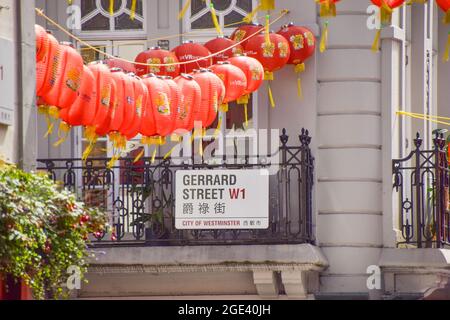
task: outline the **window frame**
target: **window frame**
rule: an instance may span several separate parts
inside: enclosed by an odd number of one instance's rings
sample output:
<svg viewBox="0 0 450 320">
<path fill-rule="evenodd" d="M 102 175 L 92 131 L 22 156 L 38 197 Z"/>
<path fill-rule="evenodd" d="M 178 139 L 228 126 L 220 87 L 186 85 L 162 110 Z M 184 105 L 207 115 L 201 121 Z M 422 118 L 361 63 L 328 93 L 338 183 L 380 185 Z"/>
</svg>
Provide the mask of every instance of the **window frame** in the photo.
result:
<svg viewBox="0 0 450 320">
<path fill-rule="evenodd" d="M 115 26 L 114 21 L 115 15 L 110 17 L 110 30 L 98 30 L 92 31 L 74 30 L 74 33 L 79 36 L 86 40 L 95 39 L 108 39 L 113 40 L 120 39 L 124 39 L 124 38 L 128 40 L 133 39 L 139 39 L 147 37 L 147 1 L 143 0 L 143 15 L 142 19 L 143 29 L 141 30 L 133 29 L 135 30 L 121 30 L 111 29 Z M 81 15 L 81 0 L 75 0 L 74 4 L 80 7 L 80 15 Z M 81 26 L 85 18 L 81 17 Z M 95 0 L 97 4 L 100 0 Z M 89 15 L 85 16 L 88 17 Z"/>
</svg>

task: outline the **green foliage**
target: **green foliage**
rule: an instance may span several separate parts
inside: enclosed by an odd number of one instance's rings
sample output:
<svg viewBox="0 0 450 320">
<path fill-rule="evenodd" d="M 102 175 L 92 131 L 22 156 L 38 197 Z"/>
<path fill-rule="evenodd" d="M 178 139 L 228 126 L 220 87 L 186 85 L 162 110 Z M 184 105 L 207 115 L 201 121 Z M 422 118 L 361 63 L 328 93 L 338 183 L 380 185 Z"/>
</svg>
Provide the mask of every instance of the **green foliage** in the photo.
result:
<svg viewBox="0 0 450 320">
<path fill-rule="evenodd" d="M 0 274 L 10 274 L 17 279 L 21 279 L 31 288 L 36 299 L 44 299 L 46 293 L 50 293 L 53 298 L 67 298 L 68 292 L 64 288 L 70 275 L 66 272 L 70 266 L 79 266 L 82 276 L 87 270 L 87 262 L 89 255 L 87 244 L 89 234 L 106 230 L 107 216 L 95 208 L 87 208 L 84 204 L 77 201 L 75 195 L 66 190 L 60 188 L 43 173 L 26 173 L 13 166 L 0 163 Z"/>
</svg>

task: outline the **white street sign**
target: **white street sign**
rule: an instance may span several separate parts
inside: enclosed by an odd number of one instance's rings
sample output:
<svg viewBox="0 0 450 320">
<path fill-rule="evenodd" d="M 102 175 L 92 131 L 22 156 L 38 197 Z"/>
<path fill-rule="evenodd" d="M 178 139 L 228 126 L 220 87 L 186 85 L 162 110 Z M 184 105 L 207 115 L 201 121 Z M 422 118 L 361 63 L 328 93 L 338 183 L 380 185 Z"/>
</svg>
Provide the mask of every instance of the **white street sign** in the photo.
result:
<svg viewBox="0 0 450 320">
<path fill-rule="evenodd" d="M 264 169 L 253 170 L 179 170 L 176 174 L 176 200 L 175 225 L 177 229 L 185 230 L 192 229 L 267 229 L 269 225 L 269 172 Z"/>
</svg>

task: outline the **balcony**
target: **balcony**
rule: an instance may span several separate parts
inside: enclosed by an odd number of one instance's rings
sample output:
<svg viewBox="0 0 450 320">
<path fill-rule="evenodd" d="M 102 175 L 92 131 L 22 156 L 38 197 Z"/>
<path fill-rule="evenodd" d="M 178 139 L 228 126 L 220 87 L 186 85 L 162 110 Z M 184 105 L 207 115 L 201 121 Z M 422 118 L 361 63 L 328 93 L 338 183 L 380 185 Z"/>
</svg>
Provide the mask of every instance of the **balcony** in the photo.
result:
<svg viewBox="0 0 450 320">
<path fill-rule="evenodd" d="M 312 198 L 314 162 L 310 147 L 311 138 L 307 130 L 303 129 L 297 139 L 290 139 L 284 129 L 280 137 L 278 150 L 269 154 L 253 156 L 235 154 L 231 159 L 223 157 L 222 161 L 212 164 L 194 153 L 191 157 L 165 159 L 159 156 L 154 160 L 145 157 L 136 162 L 131 158 L 121 158 L 114 167 L 108 168 L 109 158 L 94 158 L 83 161 L 79 159 L 39 159 L 39 169 L 47 172 L 52 178 L 77 194 L 80 199 L 90 205 L 99 207 L 109 213 L 111 229 L 107 234 L 98 234 L 92 243 L 93 247 L 138 246 L 230 245 L 261 244 L 314 244 L 312 212 Z M 269 166 L 278 168 L 277 172 L 270 177 L 269 204 L 269 228 L 264 230 L 176 230 L 175 225 L 175 174 L 177 170 L 222 169 L 251 169 L 268 168 Z"/>
<path fill-rule="evenodd" d="M 450 218 L 449 195 L 449 165 L 447 157 L 446 142 L 441 134 L 437 134 L 433 141 L 433 148 L 428 150 L 422 148 L 423 141 L 418 132 L 414 141 L 414 148 L 406 158 L 393 160 L 392 166 L 394 182 L 393 186 L 398 196 L 398 223 L 401 234 L 397 242 L 397 247 L 438 248 L 450 247 Z"/>
</svg>

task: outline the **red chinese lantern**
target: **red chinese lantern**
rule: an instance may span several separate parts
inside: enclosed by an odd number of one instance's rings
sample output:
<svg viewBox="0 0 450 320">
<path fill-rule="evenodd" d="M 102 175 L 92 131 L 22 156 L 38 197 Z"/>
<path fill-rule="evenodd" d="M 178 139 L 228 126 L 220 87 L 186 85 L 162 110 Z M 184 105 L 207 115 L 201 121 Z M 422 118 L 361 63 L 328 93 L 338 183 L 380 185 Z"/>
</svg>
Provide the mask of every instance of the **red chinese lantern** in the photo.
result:
<svg viewBox="0 0 450 320">
<path fill-rule="evenodd" d="M 71 126 L 87 126 L 91 125 L 94 119 L 95 115 L 95 93 L 94 89 L 95 83 L 95 79 L 93 74 L 87 66 L 83 66 L 83 75 L 79 89 L 77 95 L 75 102 L 68 108 L 61 110 L 60 116 L 62 120 Z"/>
<path fill-rule="evenodd" d="M 298 75 L 298 94 L 301 98 L 302 94 L 301 86 L 300 73 L 305 72 L 305 66 L 304 62 L 310 57 L 314 54 L 315 50 L 316 42 L 315 38 L 312 32 L 308 29 L 304 27 L 296 26 L 292 23 L 291 23 L 282 27 L 278 34 L 282 35 L 289 42 L 290 48 L 290 57 L 288 63 L 295 66 L 295 71 Z"/>
<path fill-rule="evenodd" d="M 71 106 L 77 97 L 77 92 L 81 82 L 81 78 L 83 74 L 83 60 L 79 53 L 74 50 L 70 45 L 70 43 L 62 43 L 61 45 L 60 60 L 57 68 L 53 74 L 53 70 L 49 81 L 52 82 L 52 86 L 43 96 L 44 100 L 50 105 L 63 109 Z"/>
<path fill-rule="evenodd" d="M 221 110 L 225 112 L 228 111 L 228 103 L 236 100 L 241 97 L 244 93 L 247 87 L 247 79 L 245 73 L 239 68 L 233 65 L 229 62 L 221 62 L 216 65 L 211 66 L 211 70 L 223 81 L 225 88 L 225 96 L 221 106 Z"/>
<path fill-rule="evenodd" d="M 248 41 L 247 38 L 254 34 L 259 33 L 264 29 L 264 26 L 260 24 L 246 24 L 237 28 L 232 34 L 230 38 L 232 40 L 237 42 L 241 42 L 241 46 L 245 47 Z"/>
<path fill-rule="evenodd" d="M 136 57 L 135 62 L 139 63 L 148 64 L 154 64 L 155 66 L 148 66 L 136 64 L 136 73 L 139 77 L 147 74 L 152 73 L 156 75 L 165 76 L 177 77 L 180 73 L 180 66 L 176 64 L 172 65 L 164 66 L 156 66 L 161 64 L 169 64 L 178 63 L 177 56 L 172 52 L 164 50 L 159 47 L 153 47 L 143 52 Z"/>
<path fill-rule="evenodd" d="M 380 17 L 381 23 L 384 27 L 384 25 L 388 25 L 391 23 L 392 17 L 392 13 L 394 9 L 402 5 L 405 1 L 406 0 L 371 0 L 371 2 L 380 8 Z M 375 38 L 372 47 L 372 51 L 378 51 L 379 49 L 379 41 L 381 33 L 381 29 L 377 30 Z"/>
<path fill-rule="evenodd" d="M 115 87 L 115 83 L 113 81 L 111 73 L 106 65 L 99 61 L 89 63 L 88 67 L 94 76 L 95 81 L 94 85 L 95 99 L 95 114 L 94 119 L 91 125 L 85 128 L 85 137 L 89 144 L 83 153 L 82 159 L 86 160 L 89 156 L 97 140 L 99 134 L 106 134 L 110 124 L 111 120 L 108 116 L 110 109 Z"/>
<path fill-rule="evenodd" d="M 218 38 L 208 41 L 204 46 L 213 54 L 219 52 L 222 52 L 217 55 L 213 57 L 213 64 L 216 64 L 221 61 L 225 61 L 230 58 L 237 54 L 243 54 L 243 47 L 240 45 L 236 45 L 237 42 L 228 38 L 222 37 L 216 37 Z M 222 53 L 223 50 L 227 50 Z"/>
<path fill-rule="evenodd" d="M 192 75 L 194 79 L 199 85 L 201 89 L 201 103 L 199 108 L 198 113 L 194 114 L 194 121 L 198 121 L 202 123 L 202 128 L 208 128 L 215 119 L 217 115 L 219 104 L 220 94 L 222 93 L 223 89 L 222 90 L 223 83 L 220 78 L 208 69 L 201 69 L 195 71 Z M 213 121 L 210 120 L 212 117 Z"/>
<path fill-rule="evenodd" d="M 128 78 L 123 69 L 119 68 L 111 68 L 111 75 L 112 79 L 115 84 L 115 93 L 113 98 L 111 102 L 113 103 L 111 107 L 112 109 L 110 113 L 111 120 L 109 128 L 109 132 L 118 132 L 122 125 L 124 121 L 125 111 L 125 94 L 126 86 L 130 84 L 127 82 Z"/>
<path fill-rule="evenodd" d="M 58 134 L 60 138 L 53 146 L 57 146 L 63 143 L 66 139 L 71 128 L 75 126 L 90 126 L 94 120 L 95 114 L 95 93 L 94 89 L 95 85 L 95 79 L 92 73 L 88 67 L 83 66 L 83 75 L 79 89 L 77 93 L 77 97 L 73 104 L 70 107 L 62 109 L 59 115 L 61 119 L 61 123 L 59 129 Z"/>
<path fill-rule="evenodd" d="M 132 139 L 138 135 L 143 125 L 142 122 L 142 116 L 145 111 L 145 108 L 147 108 L 148 91 L 141 78 L 140 78 L 133 74 L 128 74 L 131 79 L 133 84 L 135 96 L 135 110 L 134 108 L 135 116 L 133 121 L 125 130 L 125 135 L 128 140 Z"/>
<path fill-rule="evenodd" d="M 170 133 L 172 133 L 176 129 L 175 124 L 176 126 L 176 120 L 178 117 L 178 113 L 180 108 L 181 96 L 181 91 L 177 84 L 173 79 L 172 77 L 166 76 L 161 78 L 165 81 L 169 88 L 169 97 L 170 107 L 172 114 L 172 121 Z"/>
<path fill-rule="evenodd" d="M 46 57 L 49 47 L 49 37 L 48 39 L 47 31 L 42 27 L 38 25 L 35 25 L 36 46 L 36 61 L 38 62 L 42 61 Z"/>
<path fill-rule="evenodd" d="M 132 79 L 129 75 L 117 70 L 117 73 L 113 68 L 112 77 L 116 84 L 117 100 L 118 105 L 117 110 L 123 109 L 122 113 L 123 117 L 121 122 L 119 125 L 119 121 L 111 123 L 109 137 L 114 147 L 118 151 L 116 155 L 114 155 L 108 166 L 111 167 L 120 156 L 120 152 L 125 148 L 127 139 L 126 134 L 128 134 L 128 129 L 137 117 L 136 112 L 136 108 L 135 87 L 133 84 Z"/>
<path fill-rule="evenodd" d="M 192 76 L 186 74 L 182 74 L 174 80 L 180 89 L 181 94 L 181 98 L 180 107 L 178 111 L 178 115 L 175 121 L 175 130 L 180 132 L 180 131 L 191 131 L 194 127 L 194 114 L 198 114 L 200 109 L 202 95 L 200 86 L 197 83 Z"/>
<path fill-rule="evenodd" d="M 200 44 L 196 43 L 192 41 L 186 41 L 181 45 L 176 47 L 172 51 L 176 56 L 180 62 L 187 62 L 195 60 L 202 59 L 201 60 L 190 63 L 180 65 L 182 73 L 191 73 L 194 69 L 205 68 L 209 67 L 212 63 L 212 59 L 210 58 L 211 52 L 207 48 Z"/>
<path fill-rule="evenodd" d="M 37 83 L 38 81 L 37 96 L 42 97 L 46 94 L 55 86 L 56 82 L 56 75 L 61 74 L 62 62 L 61 64 L 62 52 L 61 53 L 62 48 L 54 36 L 49 33 L 47 34 L 49 42 L 47 54 L 45 58 L 41 61 L 37 63 Z"/>
<path fill-rule="evenodd" d="M 136 72 L 134 64 L 130 62 L 120 59 L 115 58 L 111 58 L 104 60 L 104 62 L 110 69 L 118 68 L 122 70 L 123 72 L 128 73 L 134 73 Z"/>
<path fill-rule="evenodd" d="M 245 90 L 243 95 L 239 98 L 237 102 L 244 105 L 245 121 L 245 125 L 248 126 L 248 110 L 247 108 L 249 100 L 250 94 L 258 90 L 262 83 L 264 79 L 264 69 L 261 63 L 257 60 L 253 58 L 246 56 L 237 56 L 229 59 L 228 58 L 228 62 L 237 67 L 241 69 L 244 73 L 246 77 L 247 81 L 247 86 Z"/>
<path fill-rule="evenodd" d="M 273 81 L 274 77 L 273 73 L 286 65 L 290 57 L 290 46 L 288 41 L 281 35 L 274 33 L 267 33 L 258 35 L 249 40 L 245 48 L 247 55 L 256 59 L 263 65 L 265 72 L 265 80 Z M 270 102 L 272 107 L 275 107 L 272 91 L 269 84 L 268 89 Z"/>
<path fill-rule="evenodd" d="M 143 82 L 147 87 L 149 92 L 146 111 L 143 115 L 143 128 L 140 132 L 145 136 L 152 136 L 156 135 L 162 137 L 169 135 L 172 131 L 173 123 L 174 120 L 170 102 L 171 90 L 168 83 L 162 79 L 150 73 L 149 75 L 145 76 Z"/>
</svg>

